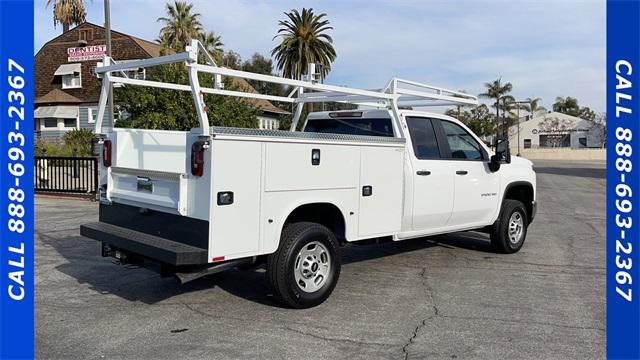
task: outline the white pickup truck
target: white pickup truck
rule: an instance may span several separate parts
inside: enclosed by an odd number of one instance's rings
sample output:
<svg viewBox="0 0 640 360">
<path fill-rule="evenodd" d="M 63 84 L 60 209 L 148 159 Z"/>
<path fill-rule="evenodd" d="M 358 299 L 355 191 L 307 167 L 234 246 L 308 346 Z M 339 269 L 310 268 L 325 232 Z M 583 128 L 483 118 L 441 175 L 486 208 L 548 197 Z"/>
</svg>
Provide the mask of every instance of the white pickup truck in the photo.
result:
<svg viewBox="0 0 640 360">
<path fill-rule="evenodd" d="M 315 83 L 312 78 L 293 80 L 220 68 L 207 55 L 208 65 L 198 64 L 198 55 L 204 52 L 197 41 L 192 41 L 186 52 L 153 59 L 114 65 L 109 58 L 95 71 L 104 78 L 96 130 L 102 144 L 100 176 L 101 190 L 99 222 L 83 225 L 80 234 L 101 242 L 103 256 L 114 256 L 124 263 L 142 260 L 160 265 L 162 274 L 175 275 L 183 282 L 227 269 L 266 264 L 267 280 L 276 299 L 294 309 L 319 305 L 330 295 L 340 275 L 341 245 L 366 239 L 399 240 L 460 231 L 475 230 L 489 233 L 490 242 L 499 252 L 512 253 L 523 247 L 528 227 L 536 214 L 536 177 L 530 161 L 509 155 L 504 142 L 496 155 L 460 121 L 441 114 L 399 109 L 409 106 L 478 103 L 474 96 L 394 78 L 383 90 L 360 90 Z M 102 122 L 109 86 L 114 83 L 192 91 L 200 126 L 189 132 L 115 128 Z M 296 128 L 304 102 L 338 101 L 362 105 L 358 110 L 310 113 L 301 131 L 286 131 L 209 127 L 203 93 L 283 101 L 297 104 L 292 130 Z M 122 69 L 151 66 L 184 60 L 191 76 L 189 86 L 126 78 Z M 284 84 L 295 88 L 289 97 L 283 97 L 222 89 L 221 76 L 232 76 Z M 198 72 L 214 75 L 216 88 L 200 88 Z"/>
</svg>

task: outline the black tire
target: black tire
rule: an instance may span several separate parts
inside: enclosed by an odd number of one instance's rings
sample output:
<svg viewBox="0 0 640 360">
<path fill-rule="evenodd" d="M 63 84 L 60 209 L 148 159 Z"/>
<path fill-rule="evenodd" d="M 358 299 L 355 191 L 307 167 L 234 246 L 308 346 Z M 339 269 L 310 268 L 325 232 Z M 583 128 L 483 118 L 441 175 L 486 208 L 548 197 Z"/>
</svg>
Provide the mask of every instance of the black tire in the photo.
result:
<svg viewBox="0 0 640 360">
<path fill-rule="evenodd" d="M 317 306 L 327 299 L 335 287 L 339 278 L 341 263 L 339 245 L 333 233 L 326 227 L 315 223 L 305 222 L 289 224 L 283 231 L 279 246 L 276 252 L 268 256 L 266 265 L 267 279 L 269 287 L 276 300 L 282 304 L 294 308 L 307 308 Z M 298 255 L 315 249 L 318 243 L 322 244 L 317 249 L 323 252 L 323 261 L 328 261 L 329 265 L 325 270 L 327 275 L 322 277 L 319 288 L 311 293 L 302 289 L 306 281 L 312 281 L 307 278 L 299 285 L 295 276 L 303 277 L 301 269 L 302 264 L 298 262 L 299 267 L 296 269 Z M 315 268 L 318 272 L 318 266 L 326 266 L 326 262 L 318 261 Z M 312 269 L 313 265 L 307 269 Z M 318 279 L 318 275 L 313 279 Z"/>
<path fill-rule="evenodd" d="M 490 233 L 491 245 L 496 251 L 509 254 L 518 252 L 522 247 L 526 238 L 527 230 L 529 222 L 525 207 L 519 200 L 505 199 L 503 203 L 499 218 L 492 227 Z M 513 215 L 516 223 L 519 215 L 522 221 L 520 236 L 513 236 L 514 239 L 519 239 L 516 241 L 512 241 L 509 228 Z"/>
</svg>

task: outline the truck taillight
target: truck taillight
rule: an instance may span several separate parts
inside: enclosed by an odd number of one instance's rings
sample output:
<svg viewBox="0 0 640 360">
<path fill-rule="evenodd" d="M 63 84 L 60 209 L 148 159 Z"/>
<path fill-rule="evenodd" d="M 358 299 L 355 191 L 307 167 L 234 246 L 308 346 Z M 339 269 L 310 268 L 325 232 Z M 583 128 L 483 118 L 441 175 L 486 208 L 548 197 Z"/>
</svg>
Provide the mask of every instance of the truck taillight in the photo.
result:
<svg viewBox="0 0 640 360">
<path fill-rule="evenodd" d="M 193 143 L 191 150 L 191 171 L 192 175 L 199 177 L 203 175 L 204 171 L 204 165 L 205 161 L 204 158 L 205 154 L 205 150 L 208 146 L 208 143 L 204 141 L 198 141 Z"/>
<path fill-rule="evenodd" d="M 104 140 L 103 143 L 102 153 L 103 161 L 103 165 L 106 167 L 110 167 L 112 164 L 112 144 L 111 140 Z"/>
</svg>

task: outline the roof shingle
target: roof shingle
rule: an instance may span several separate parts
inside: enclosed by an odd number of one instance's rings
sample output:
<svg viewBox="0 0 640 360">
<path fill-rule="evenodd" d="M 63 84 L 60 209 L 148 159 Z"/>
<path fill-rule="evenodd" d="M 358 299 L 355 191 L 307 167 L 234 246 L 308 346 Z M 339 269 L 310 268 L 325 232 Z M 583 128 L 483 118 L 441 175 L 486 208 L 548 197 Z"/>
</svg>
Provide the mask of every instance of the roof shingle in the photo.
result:
<svg viewBox="0 0 640 360">
<path fill-rule="evenodd" d="M 40 105 L 40 104 L 59 103 L 82 103 L 83 101 L 78 98 L 67 93 L 59 89 L 55 88 L 46 94 L 36 99 L 33 103 Z"/>
</svg>

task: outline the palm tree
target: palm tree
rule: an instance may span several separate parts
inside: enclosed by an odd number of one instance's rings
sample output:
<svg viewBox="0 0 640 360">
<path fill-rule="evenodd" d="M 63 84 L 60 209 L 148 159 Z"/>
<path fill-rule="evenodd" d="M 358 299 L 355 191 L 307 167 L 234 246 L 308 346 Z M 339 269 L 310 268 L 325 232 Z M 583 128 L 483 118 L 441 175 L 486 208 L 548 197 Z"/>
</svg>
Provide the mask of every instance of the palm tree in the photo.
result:
<svg viewBox="0 0 640 360">
<path fill-rule="evenodd" d="M 556 97 L 556 101 L 553 105 L 553 111 L 562 113 L 574 116 L 579 116 L 580 108 L 577 99 L 569 96 L 565 98 L 561 97 Z"/>
<path fill-rule="evenodd" d="M 156 20 L 164 25 L 160 31 L 160 43 L 169 45 L 172 50 L 178 52 L 183 51 L 188 42 L 192 38 L 199 38 L 202 31 L 202 25 L 199 20 L 201 15 L 198 13 L 192 13 L 193 4 L 189 4 L 186 2 L 176 0 L 173 5 L 169 3 L 166 4 L 166 12 L 169 17 L 161 17 Z"/>
<path fill-rule="evenodd" d="M 214 32 L 203 32 L 200 36 L 199 40 L 207 51 L 212 55 L 217 64 L 220 64 L 224 52 L 223 49 L 223 45 L 224 45 L 222 41 L 221 36 L 216 36 Z"/>
<path fill-rule="evenodd" d="M 529 104 L 524 104 L 523 107 L 530 115 L 535 115 L 537 112 L 546 111 L 546 108 L 540 105 L 542 101 L 542 99 L 538 97 L 532 98 L 530 97 L 526 99 L 528 103 Z"/>
<path fill-rule="evenodd" d="M 496 101 L 493 106 L 496 110 L 496 136 L 499 136 L 499 114 L 500 110 L 503 110 L 503 116 L 505 116 L 507 111 L 511 110 L 509 103 L 513 102 L 514 98 L 508 94 L 512 91 L 513 87 L 510 82 L 502 83 L 501 77 L 492 82 L 488 82 L 483 85 L 487 88 L 486 92 L 479 95 L 481 97 L 493 99 Z M 502 99 L 502 105 L 500 102 Z"/>
<path fill-rule="evenodd" d="M 61 23 L 63 27 L 63 32 L 67 32 L 70 28 L 70 26 L 79 24 L 85 21 L 86 13 L 83 0 L 47 0 L 45 7 L 47 8 L 53 3 L 53 15 L 54 27 L 59 23 Z"/>
<path fill-rule="evenodd" d="M 308 64 L 316 63 L 321 65 L 321 72 L 324 77 L 328 74 L 332 62 L 336 59 L 336 55 L 331 36 L 324 32 L 333 28 L 329 24 L 328 20 L 324 19 L 325 13 L 317 15 L 310 9 L 303 8 L 301 13 L 294 9 L 285 14 L 289 20 L 279 21 L 280 28 L 276 37 L 282 37 L 282 42 L 273 49 L 271 54 L 275 57 L 278 69 L 283 71 L 284 76 L 295 79 L 299 79 L 307 73 Z"/>
</svg>

